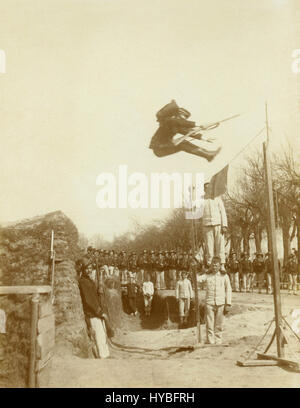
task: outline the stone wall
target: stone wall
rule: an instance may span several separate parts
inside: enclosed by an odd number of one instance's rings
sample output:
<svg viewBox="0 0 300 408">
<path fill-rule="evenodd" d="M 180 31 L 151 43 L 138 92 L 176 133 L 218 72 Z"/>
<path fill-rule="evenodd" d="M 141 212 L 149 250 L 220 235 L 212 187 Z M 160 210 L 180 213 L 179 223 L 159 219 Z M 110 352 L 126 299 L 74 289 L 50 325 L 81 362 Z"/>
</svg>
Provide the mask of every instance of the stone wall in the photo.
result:
<svg viewBox="0 0 300 408">
<path fill-rule="evenodd" d="M 91 357 L 91 345 L 87 333 L 86 325 L 82 305 L 74 262 L 70 260 L 66 260 L 56 264 L 54 299 L 54 308 L 56 327 L 56 346 L 57 352 L 77 355 L 80 357 Z"/>
<path fill-rule="evenodd" d="M 70 219 L 59 211 L 0 227 L 0 285 L 10 286 L 15 285 L 50 285 L 50 275 L 49 254 L 52 229 L 55 235 L 54 248 L 56 257 L 54 291 L 54 305 L 56 332 L 56 350 L 65 354 L 72 354 L 82 357 L 91 357 L 91 347 L 87 332 L 77 280 L 75 265 L 75 261 L 80 255 L 80 251 L 77 245 L 78 237 L 77 229 Z M 4 367 L 0 373 L 0 380 L 4 378 L 4 374 L 10 379 L 15 386 L 25 386 L 24 377 L 28 360 L 28 345 L 30 329 L 30 296 L 23 295 L 11 296 L 0 296 L 0 308 L 7 313 L 7 335 L 1 335 L 0 342 L 5 343 L 8 351 L 10 367 L 6 373 Z M 2 367 L 7 363 L 0 360 Z"/>
<path fill-rule="evenodd" d="M 31 323 L 31 301 L 32 295 L 26 294 L 20 294 L 16 295 L 0 295 L 0 308 L 5 311 L 6 317 L 6 334 L 0 334 L 0 346 L 1 350 L 0 363 L 0 387 L 28 387 L 28 382 L 30 347 Z M 40 297 L 40 303 L 43 304 L 49 301 L 49 294 L 42 294 Z"/>
<path fill-rule="evenodd" d="M 51 239 L 51 231 L 53 228 L 55 235 L 55 244 L 54 249 L 56 253 L 56 259 L 65 259 L 76 260 L 79 255 L 79 248 L 77 247 L 78 233 L 74 224 L 62 212 L 58 211 L 49 214 L 18 222 L 0 228 L 0 285 L 44 285 L 49 284 L 50 279 L 49 262 L 48 264 Z"/>
<path fill-rule="evenodd" d="M 2 356 L 0 363 L 0 385 L 3 387 L 23 387 L 27 386 L 26 382 L 28 370 L 30 343 L 30 297 L 27 295 L 11 295 L 7 296 L 0 296 L 0 308 L 4 310 L 6 314 L 6 334 L 1 334 Z"/>
</svg>

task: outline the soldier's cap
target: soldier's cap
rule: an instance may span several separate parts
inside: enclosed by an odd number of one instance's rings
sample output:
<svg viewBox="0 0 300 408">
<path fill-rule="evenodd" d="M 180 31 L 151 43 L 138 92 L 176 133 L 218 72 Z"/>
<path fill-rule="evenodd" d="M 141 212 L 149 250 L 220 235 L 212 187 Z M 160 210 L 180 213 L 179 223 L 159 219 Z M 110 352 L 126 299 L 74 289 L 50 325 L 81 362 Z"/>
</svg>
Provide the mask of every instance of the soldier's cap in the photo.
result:
<svg viewBox="0 0 300 408">
<path fill-rule="evenodd" d="M 232 255 L 236 255 L 237 254 L 234 250 L 231 254 Z"/>
<path fill-rule="evenodd" d="M 296 256 L 295 254 L 291 254 L 290 253 L 289 258 L 292 258 Z"/>
<path fill-rule="evenodd" d="M 210 182 L 205 182 L 204 184 L 204 188 L 205 186 L 210 184 Z"/>
<path fill-rule="evenodd" d="M 262 252 L 258 252 L 257 251 L 256 256 L 263 256 L 263 253 Z"/>
<path fill-rule="evenodd" d="M 92 246 L 88 246 L 87 249 L 88 252 L 93 250 Z"/>
<path fill-rule="evenodd" d="M 221 262 L 221 258 L 219 256 L 215 256 L 212 258 L 212 262 L 214 262 L 215 261 L 220 263 Z"/>
</svg>

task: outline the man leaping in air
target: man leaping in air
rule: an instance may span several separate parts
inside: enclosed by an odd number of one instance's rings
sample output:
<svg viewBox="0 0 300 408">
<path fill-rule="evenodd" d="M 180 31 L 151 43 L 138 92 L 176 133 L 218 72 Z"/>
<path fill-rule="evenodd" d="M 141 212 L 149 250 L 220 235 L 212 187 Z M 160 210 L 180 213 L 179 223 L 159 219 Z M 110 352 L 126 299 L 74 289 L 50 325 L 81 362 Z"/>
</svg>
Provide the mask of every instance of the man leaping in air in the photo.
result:
<svg viewBox="0 0 300 408">
<path fill-rule="evenodd" d="M 208 161 L 212 161 L 220 151 L 221 147 L 217 148 L 212 144 L 210 139 L 205 140 L 200 132 L 207 127 L 197 126 L 195 122 L 187 120 L 190 116 L 189 112 L 183 108 L 180 108 L 174 100 L 173 100 L 157 112 L 156 116 L 160 126 L 152 138 L 149 148 L 153 150 L 154 154 L 159 157 L 163 157 L 169 155 L 182 151 L 205 158 Z M 184 139 L 179 144 L 174 137 L 178 133 L 186 136 L 205 141 L 208 148 L 198 146 Z M 217 127 L 220 123 L 216 123 L 213 127 Z"/>
</svg>

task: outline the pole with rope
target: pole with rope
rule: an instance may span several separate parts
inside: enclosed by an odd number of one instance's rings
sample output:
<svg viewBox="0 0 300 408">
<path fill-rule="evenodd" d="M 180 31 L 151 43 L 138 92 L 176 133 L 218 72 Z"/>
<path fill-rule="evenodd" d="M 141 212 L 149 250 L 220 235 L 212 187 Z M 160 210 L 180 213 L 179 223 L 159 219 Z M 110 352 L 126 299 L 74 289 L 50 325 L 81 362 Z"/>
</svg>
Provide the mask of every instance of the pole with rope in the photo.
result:
<svg viewBox="0 0 300 408">
<path fill-rule="evenodd" d="M 54 302 L 54 285 L 55 267 L 55 260 L 54 241 L 54 230 L 52 230 L 51 233 L 51 237 L 50 254 L 51 272 L 50 284 L 51 286 L 51 299 L 52 305 Z"/>
<path fill-rule="evenodd" d="M 200 313 L 199 308 L 198 284 L 197 281 L 197 268 L 195 267 L 193 271 L 194 288 L 196 289 L 194 290 L 195 296 L 195 304 L 196 326 L 196 334 L 197 344 L 201 343 L 202 339 L 201 334 Z M 192 186 L 190 191 L 191 205 L 192 216 L 191 223 L 192 246 L 193 259 L 195 259 L 196 252 L 195 243 L 195 223 L 194 214 L 195 214 L 193 206 L 193 193 L 195 190 L 195 186 Z"/>
<path fill-rule="evenodd" d="M 267 102 L 265 105 L 266 123 L 267 141 L 263 143 L 264 165 L 265 169 L 266 185 L 267 194 L 268 212 L 268 227 L 271 253 L 272 257 L 273 277 L 273 287 L 274 305 L 275 315 L 276 335 L 277 351 L 278 357 L 283 357 L 283 351 L 281 339 L 281 329 L 280 329 L 282 320 L 281 305 L 280 289 L 280 285 L 278 265 L 278 260 L 276 238 L 275 221 L 274 202 L 272 180 L 271 167 L 269 155 L 269 132 L 268 115 Z"/>
</svg>

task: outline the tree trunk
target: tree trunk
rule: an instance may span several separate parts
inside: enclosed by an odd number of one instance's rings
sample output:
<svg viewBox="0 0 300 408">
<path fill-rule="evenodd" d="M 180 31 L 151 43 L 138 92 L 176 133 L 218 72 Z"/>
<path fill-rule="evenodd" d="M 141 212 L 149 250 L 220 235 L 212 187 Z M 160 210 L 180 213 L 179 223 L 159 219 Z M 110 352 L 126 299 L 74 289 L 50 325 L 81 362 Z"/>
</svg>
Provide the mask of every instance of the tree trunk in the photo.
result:
<svg viewBox="0 0 300 408">
<path fill-rule="evenodd" d="M 261 252 L 261 248 L 262 234 L 261 228 L 257 226 L 255 229 L 254 235 L 255 241 L 256 252 Z"/>
<path fill-rule="evenodd" d="M 290 254 L 291 250 L 291 244 L 289 230 L 290 232 L 290 223 L 285 219 L 283 219 L 282 226 L 282 233 L 283 245 L 284 255 L 283 264 L 286 265 L 286 263 Z"/>
<path fill-rule="evenodd" d="M 231 236 L 230 245 L 230 255 L 233 252 L 239 253 L 240 251 L 240 240 L 238 236 L 237 235 L 233 235 Z"/>
<path fill-rule="evenodd" d="M 250 239 L 250 235 L 249 231 L 245 231 L 243 235 L 243 249 L 244 253 L 250 253 L 250 246 L 249 241 Z"/>
<path fill-rule="evenodd" d="M 298 209 L 296 221 L 297 227 L 297 243 L 298 259 L 298 271 L 299 273 L 300 256 L 300 209 Z"/>
</svg>

